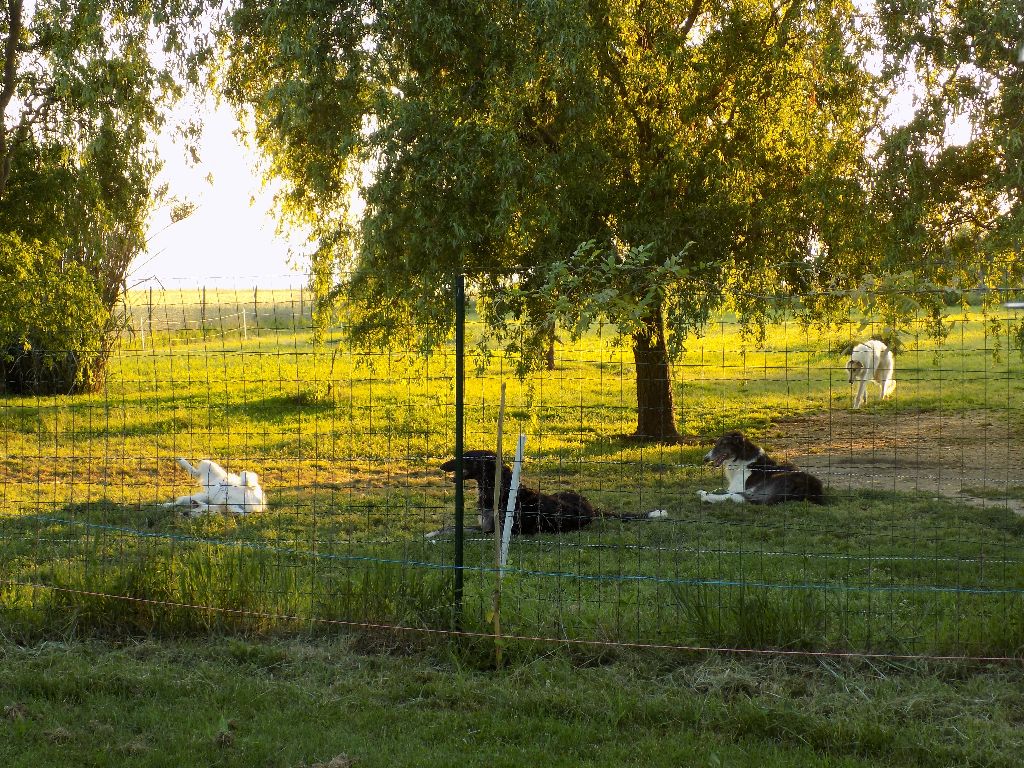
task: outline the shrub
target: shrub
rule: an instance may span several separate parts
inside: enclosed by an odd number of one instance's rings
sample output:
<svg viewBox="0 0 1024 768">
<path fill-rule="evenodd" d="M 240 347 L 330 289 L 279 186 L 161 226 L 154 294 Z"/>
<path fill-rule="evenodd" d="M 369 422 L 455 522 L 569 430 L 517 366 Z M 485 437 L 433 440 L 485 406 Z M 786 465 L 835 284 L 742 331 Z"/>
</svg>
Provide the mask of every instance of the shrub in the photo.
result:
<svg viewBox="0 0 1024 768">
<path fill-rule="evenodd" d="M 110 315 L 101 302 L 93 279 L 82 265 L 66 258 L 55 244 L 23 240 L 15 233 L 0 234 L 0 367 L 3 373 L 3 386 L 12 394 L 63 394 L 94 389 L 101 384 L 106 357 L 104 335 Z"/>
</svg>

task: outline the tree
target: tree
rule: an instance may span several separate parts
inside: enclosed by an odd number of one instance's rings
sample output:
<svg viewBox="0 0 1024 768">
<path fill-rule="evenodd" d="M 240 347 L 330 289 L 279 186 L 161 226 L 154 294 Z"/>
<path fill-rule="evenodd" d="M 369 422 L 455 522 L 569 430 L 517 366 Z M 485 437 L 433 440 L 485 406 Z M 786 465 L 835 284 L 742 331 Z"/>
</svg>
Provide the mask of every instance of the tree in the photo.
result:
<svg viewBox="0 0 1024 768">
<path fill-rule="evenodd" d="M 885 43 L 885 80 L 894 87 L 913 88 L 919 95 L 909 119 L 885 132 L 881 146 L 874 204 L 879 209 L 882 226 L 882 263 L 887 271 L 907 273 L 920 282 L 943 288 L 1005 287 L 1019 282 L 1024 273 L 1021 246 L 1024 240 L 1024 64 L 1019 55 L 1024 37 L 1024 17 L 1018 3 L 995 0 L 971 0 L 940 8 L 906 0 L 887 0 L 879 5 L 880 30 Z M 970 126 L 970 136 L 960 143 L 949 140 L 948 127 L 958 118 Z"/>
<path fill-rule="evenodd" d="M 201 34 L 207 0 L 117 0 L 113 2 L 50 0 L 6 0 L 0 10 L 0 42 L 4 56 L 0 104 L 0 233 L 18 233 L 22 252 L 42 254 L 39 258 L 59 258 L 64 279 L 82 279 L 77 288 L 93 292 L 105 311 L 98 319 L 84 303 L 78 317 L 100 323 L 98 342 L 87 351 L 76 346 L 62 347 L 50 327 L 27 328 L 20 337 L 0 336 L 0 350 L 27 345 L 38 353 L 72 351 L 81 370 L 67 372 L 68 380 L 53 383 L 57 392 L 98 386 L 119 325 L 116 309 L 130 264 L 144 247 L 146 220 L 160 194 L 152 182 L 160 165 L 152 141 L 173 103 L 188 86 L 196 85 L 209 46 Z M 63 343 L 77 345 L 82 339 L 71 333 Z M 58 346 L 40 350 L 43 338 Z M 28 307 L 17 308 L 25 318 L 33 315 Z"/>
<path fill-rule="evenodd" d="M 526 325 L 525 341 L 512 343 L 528 368 L 541 359 L 553 326 L 551 278 L 571 265 L 581 243 L 592 243 L 583 259 L 618 260 L 615 301 L 635 319 L 624 327 L 635 352 L 638 400 L 637 436 L 676 440 L 669 358 L 681 335 L 699 326 L 731 294 L 739 308 L 760 312 L 757 294 L 806 284 L 807 272 L 849 243 L 847 223 L 864 200 L 864 141 L 873 120 L 872 82 L 859 63 L 867 39 L 858 27 L 852 3 L 749 0 L 728 4 L 658 0 L 549 0 L 529 4 L 499 0 L 406 0 L 399 3 L 238 0 L 225 28 L 225 91 L 232 103 L 254 115 L 254 139 L 268 157 L 268 172 L 284 182 L 283 213 L 313 227 L 316 283 L 327 288 L 334 271 L 345 272 L 333 292 L 347 300 L 355 338 L 369 344 L 387 343 L 414 322 L 428 343 L 448 333 L 451 315 L 448 287 L 452 274 L 462 269 L 491 303 L 490 324 L 508 343 L 510 318 Z M 596 317 L 586 305 L 606 294 L 577 280 L 580 295 L 560 294 L 565 318 Z M 348 206 L 355 187 L 367 204 L 361 222 L 352 222 Z M 501 300 L 511 288 L 517 301 Z"/>
</svg>

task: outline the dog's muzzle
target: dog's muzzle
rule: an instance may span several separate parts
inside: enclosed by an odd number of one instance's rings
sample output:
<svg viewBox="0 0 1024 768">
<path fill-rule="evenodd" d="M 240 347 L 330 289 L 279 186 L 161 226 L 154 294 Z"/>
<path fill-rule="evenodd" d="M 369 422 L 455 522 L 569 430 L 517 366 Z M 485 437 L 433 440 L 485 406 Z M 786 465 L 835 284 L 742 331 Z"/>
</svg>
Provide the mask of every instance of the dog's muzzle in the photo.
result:
<svg viewBox="0 0 1024 768">
<path fill-rule="evenodd" d="M 714 456 L 714 452 L 713 450 L 704 455 L 704 463 L 713 463 L 715 467 L 720 467 L 728 458 L 728 456 L 722 456 L 721 458 L 717 458 Z"/>
<path fill-rule="evenodd" d="M 703 461 L 705 464 L 710 463 L 716 463 L 714 460 L 713 453 L 714 452 L 710 451 L 703 456 Z"/>
</svg>

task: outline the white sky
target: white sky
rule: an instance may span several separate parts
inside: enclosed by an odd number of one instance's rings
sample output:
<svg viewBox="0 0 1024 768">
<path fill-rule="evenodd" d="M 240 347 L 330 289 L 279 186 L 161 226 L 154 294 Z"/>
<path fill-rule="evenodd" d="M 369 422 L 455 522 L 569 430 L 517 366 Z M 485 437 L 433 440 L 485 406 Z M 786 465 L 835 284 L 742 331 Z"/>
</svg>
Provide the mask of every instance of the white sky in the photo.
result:
<svg viewBox="0 0 1024 768">
<path fill-rule="evenodd" d="M 171 288 L 201 286 L 235 288 L 268 288 L 298 286 L 306 282 L 305 272 L 293 269 L 288 262 L 289 251 L 304 252 L 304 240 L 301 236 L 283 237 L 275 234 L 276 224 L 271 212 L 271 191 L 263 188 L 259 178 L 256 151 L 245 148 L 234 134 L 237 122 L 229 107 L 215 107 L 211 101 L 203 109 L 204 131 L 200 146 L 200 166 L 190 166 L 186 161 L 183 147 L 173 142 L 169 134 L 159 136 L 158 146 L 165 165 L 158 181 L 170 183 L 170 194 L 195 203 L 198 207 L 190 217 L 168 227 L 171 212 L 165 207 L 157 210 L 151 219 L 148 253 L 139 257 L 128 280 L 129 287 L 153 286 Z M 212 185 L 206 181 L 208 175 L 212 176 Z"/>
</svg>

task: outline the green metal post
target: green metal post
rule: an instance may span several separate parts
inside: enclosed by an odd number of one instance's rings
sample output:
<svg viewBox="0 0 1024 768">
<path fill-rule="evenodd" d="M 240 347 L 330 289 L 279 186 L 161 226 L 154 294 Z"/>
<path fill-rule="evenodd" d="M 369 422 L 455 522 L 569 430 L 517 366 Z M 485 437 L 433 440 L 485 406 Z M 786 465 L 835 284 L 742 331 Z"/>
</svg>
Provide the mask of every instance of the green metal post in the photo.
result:
<svg viewBox="0 0 1024 768">
<path fill-rule="evenodd" d="M 455 629 L 461 629 L 462 625 L 464 563 L 464 469 L 463 465 L 464 407 L 465 309 L 465 294 L 464 275 L 460 274 L 455 277 L 454 285 L 455 315 L 455 349 L 456 361 L 455 384 L 455 522 L 454 586 L 455 616 Z"/>
</svg>

